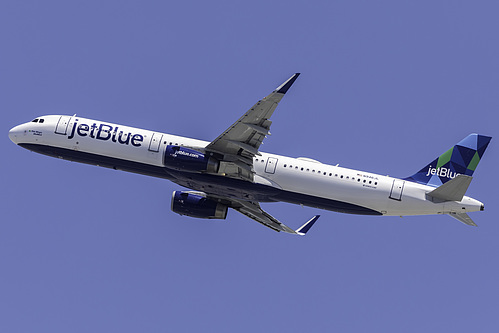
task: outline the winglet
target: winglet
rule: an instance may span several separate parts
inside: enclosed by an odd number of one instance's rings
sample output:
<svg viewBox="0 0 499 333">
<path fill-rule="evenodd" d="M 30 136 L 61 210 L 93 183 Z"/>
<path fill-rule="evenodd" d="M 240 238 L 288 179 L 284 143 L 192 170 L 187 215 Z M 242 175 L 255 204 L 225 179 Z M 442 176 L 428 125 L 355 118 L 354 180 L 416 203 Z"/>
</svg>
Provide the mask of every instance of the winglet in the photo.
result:
<svg viewBox="0 0 499 333">
<path fill-rule="evenodd" d="M 304 224 L 298 229 L 295 231 L 297 235 L 303 236 L 306 234 L 318 219 L 320 216 L 321 215 L 316 215 Z"/>
<path fill-rule="evenodd" d="M 280 93 L 285 94 L 296 80 L 300 74 L 301 73 L 296 73 L 286 81 L 275 90 L 276 93 Z"/>
</svg>

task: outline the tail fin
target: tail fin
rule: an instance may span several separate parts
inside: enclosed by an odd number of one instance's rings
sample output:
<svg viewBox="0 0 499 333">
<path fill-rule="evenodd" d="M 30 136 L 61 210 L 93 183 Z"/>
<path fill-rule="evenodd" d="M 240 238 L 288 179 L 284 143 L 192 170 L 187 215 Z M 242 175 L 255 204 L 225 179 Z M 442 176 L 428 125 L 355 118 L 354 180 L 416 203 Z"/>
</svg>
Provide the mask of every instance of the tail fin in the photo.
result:
<svg viewBox="0 0 499 333">
<path fill-rule="evenodd" d="M 406 180 L 433 186 L 440 186 L 460 174 L 472 176 L 492 137 L 476 134 L 471 134 L 415 174 L 405 179 Z"/>
</svg>

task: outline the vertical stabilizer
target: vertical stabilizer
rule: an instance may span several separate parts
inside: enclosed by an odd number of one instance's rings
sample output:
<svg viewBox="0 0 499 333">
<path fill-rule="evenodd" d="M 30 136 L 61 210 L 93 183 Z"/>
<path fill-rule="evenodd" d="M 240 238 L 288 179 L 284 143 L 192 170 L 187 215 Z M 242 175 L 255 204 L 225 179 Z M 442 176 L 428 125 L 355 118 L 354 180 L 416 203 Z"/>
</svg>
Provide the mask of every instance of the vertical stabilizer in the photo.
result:
<svg viewBox="0 0 499 333">
<path fill-rule="evenodd" d="M 471 134 L 451 148 L 415 174 L 405 179 L 406 180 L 439 187 L 455 177 L 460 174 L 470 176 L 472 176 L 486 149 L 492 137 L 476 134 Z"/>
</svg>

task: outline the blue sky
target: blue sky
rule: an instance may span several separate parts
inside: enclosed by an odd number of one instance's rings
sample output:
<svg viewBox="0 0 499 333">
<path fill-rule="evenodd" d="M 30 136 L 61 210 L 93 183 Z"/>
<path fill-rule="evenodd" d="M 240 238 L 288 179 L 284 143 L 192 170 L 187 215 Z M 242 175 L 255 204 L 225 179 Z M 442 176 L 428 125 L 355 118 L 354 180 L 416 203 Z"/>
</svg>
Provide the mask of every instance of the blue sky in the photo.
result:
<svg viewBox="0 0 499 333">
<path fill-rule="evenodd" d="M 264 143 L 261 150 L 294 157 L 307 156 L 328 163 L 399 177 L 408 177 L 470 133 L 476 132 L 497 138 L 497 121 L 499 77 L 498 6 L 494 1 L 317 1 L 299 2 L 279 1 L 173 2 L 151 1 L 3 1 L 0 7 L 0 82 L 4 161 L 0 167 L 2 189 L 0 235 L 0 331 L 5 332 L 180 332 L 203 331 L 230 332 L 280 331 L 493 332 L 499 326 L 498 207 L 495 172 L 499 159 L 494 138 L 477 171 L 467 194 L 484 202 L 487 211 L 471 215 L 479 226 L 473 229 L 445 216 L 411 217 L 370 217 L 346 215 L 286 204 L 263 204 L 264 209 L 294 228 L 315 214 L 323 215 L 305 238 L 270 231 L 236 212 L 230 212 L 226 221 L 209 221 L 180 217 L 170 211 L 171 192 L 180 188 L 167 181 L 49 158 L 17 147 L 7 137 L 8 129 L 43 114 L 69 114 L 208 140 L 214 139 L 252 105 L 295 72 L 302 73 L 273 115 L 272 135 Z"/>
</svg>

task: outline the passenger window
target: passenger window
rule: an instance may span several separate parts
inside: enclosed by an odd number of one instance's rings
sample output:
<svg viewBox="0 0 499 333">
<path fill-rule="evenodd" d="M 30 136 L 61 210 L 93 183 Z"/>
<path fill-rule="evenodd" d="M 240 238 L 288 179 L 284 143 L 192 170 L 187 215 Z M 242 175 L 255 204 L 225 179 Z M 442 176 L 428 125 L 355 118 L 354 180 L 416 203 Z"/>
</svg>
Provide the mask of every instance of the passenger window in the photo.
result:
<svg viewBox="0 0 499 333">
<path fill-rule="evenodd" d="M 287 167 L 286 163 L 285 165 L 284 163 L 284 167 Z"/>
</svg>

